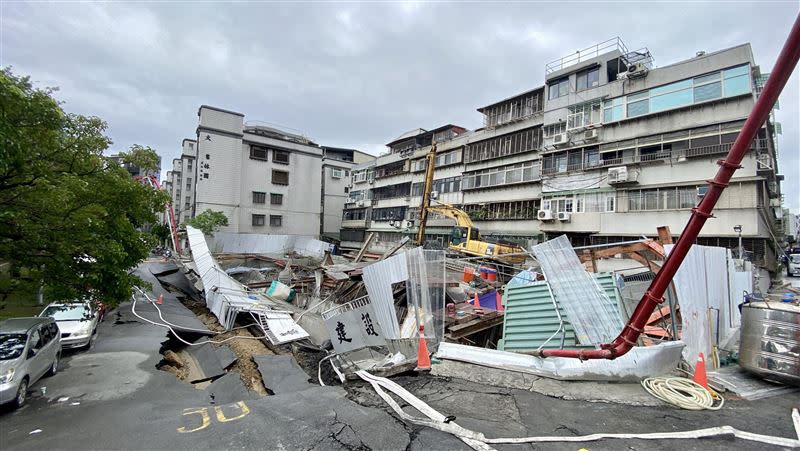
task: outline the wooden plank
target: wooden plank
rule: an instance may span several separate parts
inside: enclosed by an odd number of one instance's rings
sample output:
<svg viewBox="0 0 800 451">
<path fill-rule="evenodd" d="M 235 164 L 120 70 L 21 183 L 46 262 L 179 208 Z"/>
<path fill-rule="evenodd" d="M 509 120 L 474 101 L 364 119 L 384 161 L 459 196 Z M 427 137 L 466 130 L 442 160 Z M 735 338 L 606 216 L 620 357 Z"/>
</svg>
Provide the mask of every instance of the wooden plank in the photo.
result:
<svg viewBox="0 0 800 451">
<path fill-rule="evenodd" d="M 361 248 L 356 256 L 354 260 L 354 262 L 359 262 L 364 256 L 371 243 L 375 237 L 375 233 L 374 232 L 370 232 L 369 236 L 367 238 L 364 242 Z"/>
<path fill-rule="evenodd" d="M 404 238 L 400 240 L 401 241 L 384 253 L 379 259 L 379 260 L 383 260 L 391 256 L 404 246 L 404 245 L 410 241 L 410 237 L 404 237 Z"/>
<path fill-rule="evenodd" d="M 670 230 L 668 226 L 661 226 L 657 228 L 659 240 L 662 246 L 668 244 L 673 244 L 672 236 Z"/>
<path fill-rule="evenodd" d="M 462 338 L 491 328 L 499 325 L 503 323 L 504 316 L 501 314 L 494 316 L 486 316 L 482 318 L 478 318 L 469 322 L 450 327 L 448 335 L 454 339 Z"/>
</svg>

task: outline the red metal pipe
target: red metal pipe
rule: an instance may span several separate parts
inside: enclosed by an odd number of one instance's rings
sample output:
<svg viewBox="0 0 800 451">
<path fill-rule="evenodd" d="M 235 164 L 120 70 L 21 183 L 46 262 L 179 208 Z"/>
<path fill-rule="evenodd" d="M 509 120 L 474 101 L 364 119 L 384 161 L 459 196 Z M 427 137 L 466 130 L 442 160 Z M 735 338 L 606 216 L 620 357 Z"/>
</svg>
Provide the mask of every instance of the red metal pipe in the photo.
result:
<svg viewBox="0 0 800 451">
<path fill-rule="evenodd" d="M 697 207 L 692 210 L 692 215 L 661 269 L 642 298 L 619 336 L 609 344 L 602 344 L 598 350 L 542 350 L 537 354 L 543 357 L 553 356 L 585 359 L 612 359 L 624 355 L 635 345 L 645 326 L 648 319 L 659 304 L 664 301 L 663 295 L 706 221 L 709 217 L 721 194 L 750 147 L 761 125 L 765 122 L 777 100 L 779 95 L 800 59 L 800 16 L 799 14 L 762 92 L 725 159 L 718 161 L 720 167 L 714 179 L 709 181 L 707 193 Z"/>
</svg>

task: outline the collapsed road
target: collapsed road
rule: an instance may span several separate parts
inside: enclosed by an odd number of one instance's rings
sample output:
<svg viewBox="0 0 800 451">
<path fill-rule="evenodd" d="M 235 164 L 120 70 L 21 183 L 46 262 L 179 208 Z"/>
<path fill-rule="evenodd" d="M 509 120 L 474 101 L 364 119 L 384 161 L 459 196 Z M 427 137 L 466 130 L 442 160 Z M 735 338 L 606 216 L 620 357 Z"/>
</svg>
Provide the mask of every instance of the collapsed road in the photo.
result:
<svg viewBox="0 0 800 451">
<path fill-rule="evenodd" d="M 216 449 L 225 448 L 350 449 L 469 449 L 466 444 L 450 434 L 403 422 L 364 382 L 349 382 L 344 386 L 318 386 L 315 375 L 298 365 L 290 354 L 255 356 L 267 394 L 249 390 L 233 370 L 200 389 L 157 367 L 163 364 L 162 346 L 166 339 L 165 329 L 148 323 L 133 314 L 130 303 L 125 303 L 100 326 L 100 338 L 89 352 L 65 357 L 63 371 L 34 385 L 31 403 L 15 412 L 5 408 L 1 415 L 0 447 L 4 449 L 59 448 L 112 449 Z M 412 374 L 392 379 L 436 409 L 456 418 L 461 426 L 495 437 L 523 437 L 529 435 L 580 435 L 598 432 L 668 432 L 723 425 L 780 437 L 795 436 L 787 413 L 799 402 L 796 395 L 749 401 L 730 399 L 724 411 L 684 411 L 644 402 L 625 392 L 635 384 L 583 383 L 578 391 L 570 383 L 519 376 L 515 389 L 482 384 L 492 376 L 476 374 L 473 381 L 467 371 L 464 378 Z M 172 324 L 201 322 L 173 294 L 156 283 L 150 296 L 161 294 Z M 674 449 L 678 442 L 627 439 L 593 442 L 591 449 Z M 727 449 L 744 443 L 724 437 L 679 442 L 687 449 Z M 588 402 L 585 393 L 617 393 L 616 402 Z M 576 449 L 573 443 L 549 443 L 545 445 L 515 445 L 551 449 Z M 770 449 L 769 445 L 747 442 L 748 449 Z M 152 262 L 140 266 L 141 272 L 151 271 Z"/>
</svg>

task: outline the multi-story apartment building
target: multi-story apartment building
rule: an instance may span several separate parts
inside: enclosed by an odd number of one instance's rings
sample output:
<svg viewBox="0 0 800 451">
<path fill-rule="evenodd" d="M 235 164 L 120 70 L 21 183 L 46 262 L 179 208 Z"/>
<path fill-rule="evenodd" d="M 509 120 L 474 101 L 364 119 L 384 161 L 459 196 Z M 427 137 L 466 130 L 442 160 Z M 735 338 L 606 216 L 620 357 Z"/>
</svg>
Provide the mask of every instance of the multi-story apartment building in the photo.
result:
<svg viewBox="0 0 800 451">
<path fill-rule="evenodd" d="M 341 240 L 340 234 L 343 219 L 342 212 L 349 194 L 351 182 L 351 170 L 360 164 L 367 163 L 374 161 L 375 157 L 358 150 L 323 146 L 322 174 L 321 181 L 322 215 L 323 219 L 319 235 L 336 240 Z"/>
<path fill-rule="evenodd" d="M 727 152 L 753 106 L 767 75 L 756 66 L 749 43 L 712 53 L 701 52 L 686 60 L 655 69 L 648 49 L 631 51 L 617 38 L 545 65 L 545 85 L 478 109 L 484 115 L 484 127 L 473 132 L 453 133 L 440 143 L 434 189 L 442 201 L 462 205 L 484 235 L 521 242 L 567 234 L 575 246 L 622 241 L 653 234 L 658 226 L 666 225 L 679 234 L 718 168 L 716 162 Z M 738 235 L 733 226 L 741 226 L 744 245 L 761 265 L 774 270 L 782 240 L 780 182 L 783 177 L 777 174 L 774 122 L 769 121 L 760 130 L 757 139 L 717 205 L 714 218 L 707 222 L 697 242 L 736 248 Z M 372 210 L 364 230 L 380 232 L 379 241 L 395 242 L 401 233 L 413 234 L 424 166 L 430 140 L 420 129 L 388 144 L 391 152 L 377 159 L 370 193 Z M 453 221 L 429 222 L 431 238 L 446 236 Z"/>
<path fill-rule="evenodd" d="M 282 130 L 268 124 L 254 121 L 245 122 L 244 114 L 204 105 L 198 109 L 199 122 L 195 149 L 196 163 L 193 170 L 194 190 L 194 216 L 206 210 L 222 211 L 228 218 L 230 224 L 223 230 L 244 233 L 261 233 L 337 237 L 341 224 L 341 213 L 347 191 L 352 166 L 372 157 L 356 150 L 320 146 L 301 134 Z"/>
<path fill-rule="evenodd" d="M 193 212 L 194 206 L 195 171 L 196 151 L 196 140 L 184 139 L 182 142 L 182 150 L 180 158 L 173 159 L 172 163 L 173 165 L 172 170 L 167 172 L 164 188 L 171 195 L 172 201 L 172 205 L 177 225 L 184 224 L 194 216 Z"/>
</svg>

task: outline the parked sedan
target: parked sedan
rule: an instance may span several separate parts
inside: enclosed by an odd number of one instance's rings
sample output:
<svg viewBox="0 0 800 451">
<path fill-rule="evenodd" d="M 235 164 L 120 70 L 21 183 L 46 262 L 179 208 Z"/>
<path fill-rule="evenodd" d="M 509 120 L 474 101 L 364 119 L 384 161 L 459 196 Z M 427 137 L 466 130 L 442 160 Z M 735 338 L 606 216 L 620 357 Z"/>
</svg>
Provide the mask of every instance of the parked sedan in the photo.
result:
<svg viewBox="0 0 800 451">
<path fill-rule="evenodd" d="M 64 348 L 88 347 L 95 332 L 99 318 L 98 313 L 94 310 L 89 302 L 77 302 L 73 303 L 54 303 L 49 305 L 40 313 L 39 317 L 52 317 L 56 322 L 61 333 L 61 343 Z"/>
<path fill-rule="evenodd" d="M 37 381 L 45 374 L 52 374 L 57 373 L 61 350 L 59 329 L 53 319 L 35 317 L 31 318 L 14 318 L 0 322 L 0 405 L 11 401 L 18 407 L 24 404 L 27 398 L 28 387 Z"/>
</svg>

